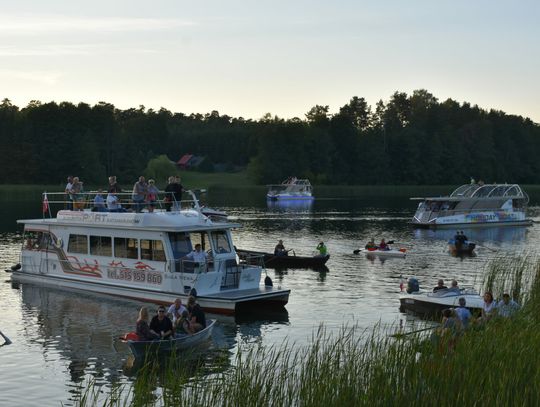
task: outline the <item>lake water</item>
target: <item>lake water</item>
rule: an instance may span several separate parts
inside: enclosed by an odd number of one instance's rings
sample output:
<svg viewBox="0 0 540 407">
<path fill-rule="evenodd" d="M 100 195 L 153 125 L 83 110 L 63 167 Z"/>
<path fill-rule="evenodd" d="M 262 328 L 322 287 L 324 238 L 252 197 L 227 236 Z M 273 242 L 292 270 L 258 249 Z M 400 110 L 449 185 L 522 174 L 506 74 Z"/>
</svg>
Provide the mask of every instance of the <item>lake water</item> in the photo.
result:
<svg viewBox="0 0 540 407">
<path fill-rule="evenodd" d="M 370 330 L 378 321 L 385 325 L 397 325 L 401 322 L 408 328 L 419 322 L 417 318 L 399 313 L 399 286 L 401 279 L 415 275 L 423 286 L 432 286 L 438 278 L 457 279 L 461 285 L 473 285 L 480 288 L 486 263 L 497 256 L 517 252 L 537 252 L 540 239 L 540 200 L 531 200 L 529 214 L 536 222 L 529 228 L 503 228 L 463 229 L 469 238 L 479 243 L 476 257 L 455 258 L 448 254 L 446 242 L 456 231 L 413 230 L 408 226 L 416 205 L 405 198 L 335 199 L 317 199 L 312 205 L 268 206 L 263 198 L 247 206 L 239 204 L 243 200 L 237 196 L 210 197 L 210 205 L 226 210 L 234 221 L 244 225 L 234 233 L 237 248 L 271 251 L 279 238 L 297 254 L 311 255 L 320 239 L 325 242 L 331 255 L 325 271 L 302 270 L 267 271 L 275 284 L 292 289 L 286 312 L 271 315 L 209 316 L 218 320 L 213 337 L 200 361 L 209 372 L 225 368 L 233 361 L 237 351 L 259 344 L 273 346 L 287 341 L 305 345 L 321 323 L 331 330 L 337 330 L 345 324 L 354 324 Z M 127 346 L 117 341 L 118 335 L 133 329 L 141 302 L 49 288 L 28 284 L 13 287 L 6 272 L 0 286 L 0 305 L 4 313 L 0 328 L 14 343 L 0 348 L 0 405 L 73 405 L 80 391 L 80 384 L 89 380 L 107 388 L 113 383 L 130 383 L 138 372 Z M 26 202 L 4 203 L 4 216 L 0 223 L 0 266 L 2 270 L 18 262 L 21 240 L 15 219 L 40 216 L 40 204 Z M 396 241 L 398 246 L 407 248 L 408 256 L 404 259 L 373 260 L 352 253 L 372 237 Z"/>
</svg>

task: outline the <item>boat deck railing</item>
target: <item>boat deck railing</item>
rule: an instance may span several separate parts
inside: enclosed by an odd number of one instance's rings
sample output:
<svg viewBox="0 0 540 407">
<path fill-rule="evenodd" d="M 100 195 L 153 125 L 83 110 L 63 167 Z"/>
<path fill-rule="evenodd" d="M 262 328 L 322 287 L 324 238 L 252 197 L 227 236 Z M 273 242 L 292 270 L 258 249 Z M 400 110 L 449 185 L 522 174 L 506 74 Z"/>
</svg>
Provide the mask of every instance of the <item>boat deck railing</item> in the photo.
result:
<svg viewBox="0 0 540 407">
<path fill-rule="evenodd" d="M 189 198 L 177 201 L 173 193 L 160 190 L 152 202 L 146 200 L 142 203 L 136 202 L 132 199 L 132 192 L 123 192 L 113 194 L 119 199 L 119 203 L 122 209 L 118 210 L 108 210 L 106 200 L 108 193 L 100 190 L 94 190 L 73 194 L 67 194 L 64 192 L 42 192 L 43 214 L 52 217 L 52 207 L 59 210 L 89 211 L 100 212 L 137 212 L 148 211 L 152 204 L 152 211 L 179 211 L 183 209 L 194 209 L 201 213 L 202 208 L 196 195 L 196 192 L 205 192 L 205 190 L 185 190 L 183 194 L 187 194 Z M 97 194 L 103 196 L 103 203 L 97 206 L 94 200 Z"/>
</svg>

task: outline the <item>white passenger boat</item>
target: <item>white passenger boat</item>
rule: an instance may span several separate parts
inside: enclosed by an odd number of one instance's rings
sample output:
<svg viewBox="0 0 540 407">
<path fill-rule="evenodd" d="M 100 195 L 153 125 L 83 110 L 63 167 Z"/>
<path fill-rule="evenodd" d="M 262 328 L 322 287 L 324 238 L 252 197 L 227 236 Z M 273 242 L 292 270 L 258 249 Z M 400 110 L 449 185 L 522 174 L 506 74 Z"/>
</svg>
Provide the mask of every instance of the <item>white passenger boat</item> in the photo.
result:
<svg viewBox="0 0 540 407">
<path fill-rule="evenodd" d="M 417 291 L 410 293 L 404 293 L 400 298 L 400 312 L 410 311 L 414 313 L 429 316 L 438 316 L 445 308 L 455 308 L 459 307 L 459 298 L 465 298 L 466 302 L 466 307 L 474 313 L 479 313 L 483 306 L 483 297 L 479 295 L 475 289 L 469 288 L 455 290 L 451 289 L 442 289 L 435 292 Z"/>
<path fill-rule="evenodd" d="M 267 199 L 274 201 L 289 200 L 313 200 L 312 191 L 312 186 L 308 179 L 298 179 L 295 177 L 291 177 L 280 184 L 272 185 L 268 185 Z"/>
<path fill-rule="evenodd" d="M 422 198 L 410 198 L 414 200 L 421 200 L 411 223 L 416 227 L 431 227 L 435 228 L 444 227 L 499 226 L 503 225 L 512 226 L 531 226 L 531 220 L 526 218 L 526 210 L 529 199 L 528 195 L 516 184 L 489 184 L 473 183 L 460 186 L 450 196 Z"/>
<path fill-rule="evenodd" d="M 241 309 L 259 306 L 266 308 L 282 308 L 288 301 L 290 290 L 273 287 L 269 276 L 265 280 L 266 285 L 261 285 L 262 268 L 254 265 L 238 264 L 230 230 L 241 226 L 223 221 L 216 222 L 204 215 L 193 194 L 192 209 L 167 212 L 163 211 L 135 213 L 131 212 L 121 213 L 60 210 L 55 218 L 18 220 L 25 227 L 19 267 L 12 267 L 12 280 L 36 282 L 72 289 L 84 290 L 170 305 L 177 296 L 186 301 L 189 294 L 196 294 L 198 302 L 206 311 L 233 314 Z M 185 259 L 198 242 L 208 254 L 208 260 L 199 262 Z"/>
</svg>

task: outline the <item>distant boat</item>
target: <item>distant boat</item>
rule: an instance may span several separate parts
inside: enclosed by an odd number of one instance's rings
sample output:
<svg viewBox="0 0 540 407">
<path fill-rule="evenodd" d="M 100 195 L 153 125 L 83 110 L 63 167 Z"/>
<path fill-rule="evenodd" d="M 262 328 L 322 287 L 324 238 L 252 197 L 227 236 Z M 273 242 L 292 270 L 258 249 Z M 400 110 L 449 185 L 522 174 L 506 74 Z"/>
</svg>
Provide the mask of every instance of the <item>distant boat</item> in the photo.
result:
<svg viewBox="0 0 540 407">
<path fill-rule="evenodd" d="M 295 176 L 283 181 L 281 184 L 268 185 L 267 199 L 274 201 L 287 200 L 311 200 L 315 198 L 312 195 L 312 185 L 308 179 L 297 179 Z"/>
<path fill-rule="evenodd" d="M 437 228 L 441 227 L 500 226 L 530 226 L 532 221 L 526 218 L 526 210 L 529 199 L 528 195 L 516 184 L 489 184 L 474 183 L 462 185 L 449 196 L 420 198 L 410 198 L 414 200 L 421 200 L 411 223 L 415 227 Z"/>
<path fill-rule="evenodd" d="M 473 254 L 473 252 L 476 246 L 476 243 L 468 241 L 461 242 L 454 239 L 449 239 L 448 244 L 449 252 L 454 255 L 469 255 Z"/>
<path fill-rule="evenodd" d="M 210 338 L 216 320 L 209 320 L 207 326 L 202 330 L 194 334 L 177 334 L 176 338 L 169 339 L 148 341 L 130 340 L 131 339 L 124 340 L 129 346 L 131 351 L 136 358 L 143 358 L 147 355 L 169 352 L 191 348 Z M 130 334 L 126 335 L 129 337 Z"/>
<path fill-rule="evenodd" d="M 264 264 L 265 267 L 272 268 L 323 268 L 330 257 L 330 255 L 322 256 L 298 256 L 289 254 L 289 255 L 276 256 L 272 253 L 254 251 L 250 250 L 238 249 L 236 251 L 241 261 L 242 261 L 248 264 L 257 265 Z"/>
</svg>

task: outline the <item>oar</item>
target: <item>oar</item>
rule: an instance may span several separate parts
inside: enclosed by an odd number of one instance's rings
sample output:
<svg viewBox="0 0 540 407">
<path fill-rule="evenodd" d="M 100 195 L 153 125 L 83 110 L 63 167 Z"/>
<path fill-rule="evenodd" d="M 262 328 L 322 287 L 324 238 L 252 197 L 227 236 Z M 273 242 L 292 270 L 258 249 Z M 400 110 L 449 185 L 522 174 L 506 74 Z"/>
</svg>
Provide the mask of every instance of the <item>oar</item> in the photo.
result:
<svg viewBox="0 0 540 407">
<path fill-rule="evenodd" d="M 440 326 L 432 326 L 434 327 L 430 327 L 412 331 L 411 332 L 403 333 L 396 333 L 388 336 L 391 336 L 389 337 L 400 338 L 409 335 L 421 332 L 435 329 L 439 327 Z"/>
<path fill-rule="evenodd" d="M 0 336 L 2 336 L 2 337 L 5 341 L 5 343 L 1 346 L 5 345 L 8 345 L 12 343 L 12 341 L 0 331 Z"/>
<path fill-rule="evenodd" d="M 498 252 L 500 250 L 493 249 L 489 247 L 482 245 L 478 243 L 476 243 L 476 246 L 488 249 L 489 250 L 494 252 Z"/>
</svg>

